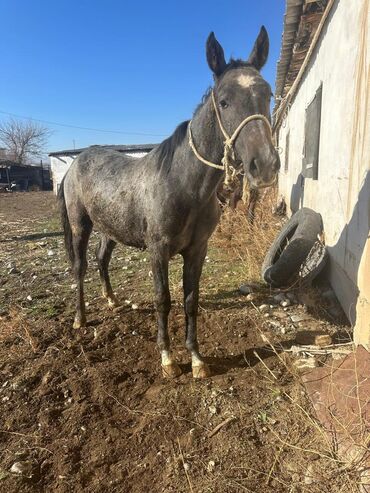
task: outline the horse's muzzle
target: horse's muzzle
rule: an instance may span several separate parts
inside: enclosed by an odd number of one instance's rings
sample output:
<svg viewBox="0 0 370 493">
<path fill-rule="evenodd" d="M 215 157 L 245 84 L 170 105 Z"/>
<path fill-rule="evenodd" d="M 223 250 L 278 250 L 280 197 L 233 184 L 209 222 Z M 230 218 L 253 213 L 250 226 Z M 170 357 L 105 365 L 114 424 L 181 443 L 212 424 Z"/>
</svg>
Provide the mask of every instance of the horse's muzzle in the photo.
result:
<svg viewBox="0 0 370 493">
<path fill-rule="evenodd" d="M 278 172 L 280 168 L 280 159 L 277 153 L 268 161 L 264 161 L 254 158 L 252 159 L 247 167 L 247 174 L 252 186 L 256 188 L 265 188 L 273 185 L 276 181 Z"/>
</svg>

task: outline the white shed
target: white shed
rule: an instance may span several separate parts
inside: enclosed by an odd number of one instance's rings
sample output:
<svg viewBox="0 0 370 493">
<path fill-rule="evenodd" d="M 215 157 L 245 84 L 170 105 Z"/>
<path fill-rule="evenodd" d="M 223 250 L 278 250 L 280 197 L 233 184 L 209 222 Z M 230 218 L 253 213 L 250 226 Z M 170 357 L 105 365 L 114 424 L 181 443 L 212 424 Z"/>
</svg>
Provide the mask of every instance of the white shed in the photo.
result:
<svg viewBox="0 0 370 493">
<path fill-rule="evenodd" d="M 343 308 L 354 328 L 354 341 L 370 348 L 370 247 L 369 240 L 370 218 L 370 153 L 369 8 L 369 0 L 286 0 L 286 10 L 280 60 L 277 67 L 276 94 L 277 101 L 274 113 L 278 144 L 282 150 L 279 189 L 292 214 L 303 205 L 321 213 L 324 223 L 326 242 L 330 256 L 330 281 Z"/>
<path fill-rule="evenodd" d="M 53 152 L 49 154 L 51 166 L 51 172 L 53 183 L 53 190 L 55 194 L 57 193 L 61 182 L 64 176 L 75 158 L 83 151 L 88 148 L 81 148 L 79 149 L 65 150 Z M 149 153 L 158 144 L 141 144 L 137 145 L 108 145 L 98 146 L 107 149 L 112 149 L 134 157 L 142 157 Z"/>
</svg>

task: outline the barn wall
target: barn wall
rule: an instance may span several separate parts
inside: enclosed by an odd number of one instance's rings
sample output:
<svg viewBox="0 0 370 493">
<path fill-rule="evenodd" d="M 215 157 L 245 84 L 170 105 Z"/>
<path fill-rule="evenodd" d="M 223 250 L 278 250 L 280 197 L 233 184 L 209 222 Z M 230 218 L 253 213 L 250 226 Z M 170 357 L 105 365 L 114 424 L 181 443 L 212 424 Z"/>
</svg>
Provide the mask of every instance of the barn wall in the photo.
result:
<svg viewBox="0 0 370 493">
<path fill-rule="evenodd" d="M 370 344 L 370 264 L 369 253 L 370 177 L 369 86 L 369 0 L 358 0 L 354 1 L 338 0 L 332 9 L 310 62 L 279 133 L 279 144 L 282 148 L 282 167 L 279 179 L 279 187 L 292 212 L 305 205 L 321 213 L 324 221 L 326 240 L 330 255 L 330 281 L 351 323 L 357 320 L 355 335 L 357 341 L 366 344 Z M 304 141 L 305 111 L 322 82 L 322 100 L 318 180 L 301 177 Z M 289 131 L 288 169 L 284 170 L 286 147 L 286 136 Z M 367 283 L 364 275 L 367 269 Z"/>
<path fill-rule="evenodd" d="M 127 152 L 128 153 L 124 153 L 128 156 L 138 158 L 144 157 L 144 156 L 149 153 L 147 152 L 131 152 L 133 153 Z"/>
<path fill-rule="evenodd" d="M 62 155 L 58 157 L 50 156 L 51 167 L 51 171 L 53 183 L 53 190 L 56 195 L 60 184 L 66 172 L 67 172 L 75 157 L 76 156 L 66 156 Z"/>
</svg>

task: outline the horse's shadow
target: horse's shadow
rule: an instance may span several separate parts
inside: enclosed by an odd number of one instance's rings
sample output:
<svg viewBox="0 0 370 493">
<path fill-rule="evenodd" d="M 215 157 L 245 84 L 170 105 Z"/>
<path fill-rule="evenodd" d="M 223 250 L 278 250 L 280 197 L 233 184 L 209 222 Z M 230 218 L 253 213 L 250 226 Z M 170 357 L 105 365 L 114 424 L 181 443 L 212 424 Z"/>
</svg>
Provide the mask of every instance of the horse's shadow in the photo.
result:
<svg viewBox="0 0 370 493">
<path fill-rule="evenodd" d="M 7 243 L 17 241 L 33 241 L 40 240 L 44 238 L 50 238 L 59 237 L 63 235 L 63 233 L 59 231 L 55 232 L 49 232 L 35 233 L 19 236 L 15 236 L 1 240 L 0 239 L 0 243 Z"/>
<path fill-rule="evenodd" d="M 291 347 L 294 342 L 293 338 L 292 340 L 282 341 L 277 345 L 273 347 L 268 345 L 254 347 L 250 347 L 243 351 L 235 355 L 229 355 L 214 357 L 204 357 L 204 361 L 210 366 L 212 376 L 219 376 L 228 374 L 231 370 L 240 369 L 250 370 L 262 361 L 266 360 L 273 357 Z M 140 326 L 148 316 L 155 316 L 155 309 L 151 306 L 146 306 L 134 311 L 129 306 L 121 305 L 119 312 L 127 315 L 140 313 L 145 316 L 141 323 L 135 320 L 135 328 L 140 330 Z M 220 303 L 219 309 L 232 306 L 236 307 L 239 303 L 245 305 L 246 301 L 238 300 L 230 301 L 237 297 L 242 296 L 235 290 L 231 290 L 222 292 L 222 297 L 231 300 L 225 304 Z M 148 330 L 141 330 L 140 334 L 153 342 L 156 340 L 156 336 Z M 191 362 L 179 364 L 184 374 L 192 373 Z M 86 326 L 90 327 L 95 327 L 103 322 L 99 319 L 91 319 Z M 208 301 L 214 310 L 216 299 L 211 296 L 215 301 Z"/>
<path fill-rule="evenodd" d="M 220 310 L 224 309 L 233 308 L 242 308 L 247 306 L 248 302 L 243 294 L 237 289 L 231 290 L 222 290 L 212 294 L 208 294 L 202 297 L 199 302 L 199 306 L 204 309 Z M 255 293 L 259 295 L 259 292 Z"/>
<path fill-rule="evenodd" d="M 205 357 L 204 360 L 211 368 L 212 376 L 223 375 L 227 374 L 230 370 L 237 369 L 251 369 L 262 361 L 272 357 L 291 347 L 294 341 L 292 340 L 282 342 L 278 347 L 271 348 L 273 347 L 267 345 L 260 347 L 255 347 L 249 348 L 243 352 L 236 355 L 225 356 L 221 357 Z M 180 365 L 184 373 L 191 373 L 191 365 L 189 362 L 188 364 Z"/>
</svg>

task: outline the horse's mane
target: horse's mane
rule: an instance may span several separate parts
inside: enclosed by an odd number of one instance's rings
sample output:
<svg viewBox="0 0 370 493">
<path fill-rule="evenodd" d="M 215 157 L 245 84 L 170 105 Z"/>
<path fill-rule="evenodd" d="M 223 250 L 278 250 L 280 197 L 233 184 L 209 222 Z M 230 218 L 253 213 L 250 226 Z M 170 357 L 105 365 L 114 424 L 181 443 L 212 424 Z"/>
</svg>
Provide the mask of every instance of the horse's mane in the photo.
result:
<svg viewBox="0 0 370 493">
<path fill-rule="evenodd" d="M 163 141 L 156 149 L 158 156 L 158 162 L 161 168 L 167 172 L 168 172 L 171 167 L 172 162 L 174 153 L 177 147 L 182 144 L 183 141 L 186 136 L 187 131 L 190 120 L 186 120 L 178 125 L 172 135 Z M 206 102 L 210 94 L 212 88 L 210 86 L 204 94 L 200 102 L 195 109 L 194 114 L 196 114 L 199 110 Z"/>
<path fill-rule="evenodd" d="M 244 68 L 253 67 L 253 66 L 250 62 L 239 59 L 235 59 L 231 58 L 228 63 L 226 67 L 221 76 L 221 77 L 228 71 L 232 69 L 239 68 Z"/>
<path fill-rule="evenodd" d="M 194 115 L 198 113 L 198 112 L 204 105 L 208 99 L 211 93 L 212 89 L 211 85 L 210 88 L 209 86 L 201 98 L 201 102 L 196 106 L 194 113 Z"/>
<path fill-rule="evenodd" d="M 186 120 L 178 125 L 172 135 L 166 139 L 158 146 L 156 150 L 158 154 L 158 162 L 161 168 L 167 173 L 171 167 L 172 162 L 175 150 L 183 141 L 186 135 L 189 123 L 189 120 Z"/>
</svg>

